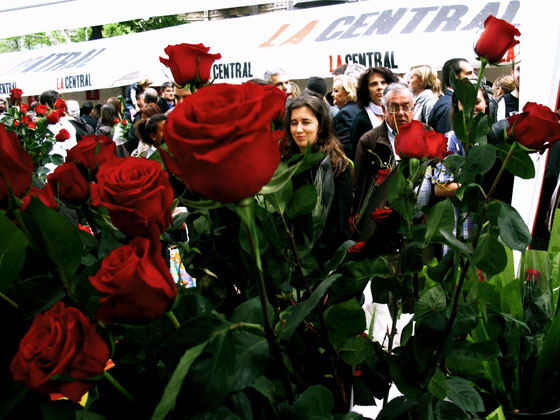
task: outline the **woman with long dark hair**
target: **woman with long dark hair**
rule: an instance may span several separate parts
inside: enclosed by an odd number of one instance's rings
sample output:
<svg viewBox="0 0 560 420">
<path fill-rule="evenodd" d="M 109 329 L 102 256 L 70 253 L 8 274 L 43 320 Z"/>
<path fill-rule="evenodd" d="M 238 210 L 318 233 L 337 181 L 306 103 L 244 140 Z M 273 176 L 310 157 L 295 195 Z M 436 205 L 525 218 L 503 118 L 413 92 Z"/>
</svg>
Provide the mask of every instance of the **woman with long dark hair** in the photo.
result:
<svg viewBox="0 0 560 420">
<path fill-rule="evenodd" d="M 288 146 L 284 154 L 285 160 L 296 154 L 305 153 L 308 146 L 312 152 L 320 152 L 324 154 L 323 161 L 293 178 L 294 190 L 305 185 L 315 185 L 318 197 L 318 204 L 313 213 L 322 222 L 312 228 L 312 232 L 309 231 L 309 224 L 303 224 L 301 234 L 306 235 L 314 245 L 312 251 L 320 263 L 327 261 L 341 244 L 346 240 L 350 238 L 349 219 L 351 213 L 353 182 L 353 168 L 333 130 L 327 106 L 324 101 L 310 94 L 304 94 L 292 100 L 288 106 L 284 122 L 284 128 L 288 141 Z"/>
</svg>

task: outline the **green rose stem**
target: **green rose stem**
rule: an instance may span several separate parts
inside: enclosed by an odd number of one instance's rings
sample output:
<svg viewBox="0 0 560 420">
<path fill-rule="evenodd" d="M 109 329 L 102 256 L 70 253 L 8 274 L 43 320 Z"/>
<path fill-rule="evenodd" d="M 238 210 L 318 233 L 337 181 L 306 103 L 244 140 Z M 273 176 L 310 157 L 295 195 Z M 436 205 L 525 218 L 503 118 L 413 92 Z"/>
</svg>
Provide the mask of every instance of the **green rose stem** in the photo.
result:
<svg viewBox="0 0 560 420">
<path fill-rule="evenodd" d="M 180 324 L 173 311 L 170 311 L 166 312 L 166 315 L 169 319 L 173 325 L 176 330 L 179 330 L 180 328 Z"/>
<path fill-rule="evenodd" d="M 471 145 L 472 125 L 474 119 L 474 105 L 468 117 L 468 122 L 464 113 L 463 114 L 463 125 L 466 129 L 468 140 L 465 144 L 465 153 L 468 154 Z M 475 90 L 475 98 L 478 97 L 478 92 L 481 84 L 484 71 L 488 61 L 485 57 L 481 57 L 481 66 L 478 75 L 477 82 Z M 476 104 L 476 98 L 475 101 Z"/>
<path fill-rule="evenodd" d="M 430 369 L 428 370 L 429 374 L 427 378 L 426 386 L 432 376 L 433 372 L 440 360 L 447 342 L 451 333 L 451 330 L 458 311 L 459 302 L 462 289 L 466 275 L 470 267 L 470 258 L 461 266 L 461 274 L 454 298 L 452 310 L 449 321 L 447 323 L 442 342 L 433 360 L 433 363 Z M 488 193 L 485 198 L 485 202 L 481 214 L 475 235 L 473 241 L 473 249 L 476 249 L 477 244 L 481 234 L 482 234 L 483 223 L 486 216 L 487 209 L 493 194 L 515 150 L 518 146 L 518 142 L 514 140 L 506 157 L 503 162 L 501 167 Z"/>
<path fill-rule="evenodd" d="M 12 306 L 17 309 L 19 309 L 19 307 L 16 302 L 15 302 L 12 300 L 7 296 L 4 293 L 0 292 L 0 298 L 5 301 Z"/>
<path fill-rule="evenodd" d="M 300 279 L 308 293 L 311 294 L 312 292 L 309 285 L 306 280 L 305 277 L 297 249 L 292 231 L 289 228 L 286 221 L 283 213 L 280 213 L 281 218 L 286 232 L 290 240 L 291 246 L 293 251 L 297 269 L 298 278 Z"/>
<path fill-rule="evenodd" d="M 111 385 L 128 400 L 134 402 L 133 398 L 127 390 L 107 371 L 104 371 L 103 375 L 104 379 L 105 377 Z"/>
<path fill-rule="evenodd" d="M 46 256 L 38 245 L 29 231 L 22 218 L 19 209 L 15 209 L 12 213 L 14 217 L 18 223 L 22 231 L 25 235 L 32 247 L 38 254 L 43 256 L 49 261 L 54 264 L 56 270 L 64 284 L 67 292 L 68 297 L 75 303 L 79 303 L 77 299 L 74 295 L 71 289 L 70 284 L 63 269 L 59 264 L 52 261 Z"/>
<path fill-rule="evenodd" d="M 265 336 L 272 351 L 273 356 L 279 364 L 282 382 L 290 404 L 295 400 L 293 392 L 286 370 L 279 345 L 276 340 L 268 310 L 269 305 L 258 244 L 258 237 L 255 229 L 254 212 L 253 208 L 254 202 L 253 197 L 249 197 L 242 200 L 236 204 L 236 209 L 241 219 L 243 225 L 246 231 L 251 250 L 254 258 L 258 274 L 258 278 L 257 282 L 259 289 L 260 301 L 263 314 Z"/>
</svg>

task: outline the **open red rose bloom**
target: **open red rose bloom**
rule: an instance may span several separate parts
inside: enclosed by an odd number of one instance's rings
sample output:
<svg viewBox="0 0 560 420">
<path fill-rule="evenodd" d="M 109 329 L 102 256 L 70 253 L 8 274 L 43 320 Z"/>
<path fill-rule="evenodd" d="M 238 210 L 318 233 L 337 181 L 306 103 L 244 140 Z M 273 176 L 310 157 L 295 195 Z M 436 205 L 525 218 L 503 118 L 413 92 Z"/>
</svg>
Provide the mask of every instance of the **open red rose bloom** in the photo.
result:
<svg viewBox="0 0 560 420">
<path fill-rule="evenodd" d="M 395 140 L 395 149 L 397 154 L 402 158 L 415 158 L 419 159 L 426 158 L 431 159 L 436 157 L 441 158 L 445 157 L 447 153 L 447 139 L 444 134 L 438 133 L 434 131 L 427 131 L 421 122 L 414 120 L 411 123 L 401 126 Z"/>
<path fill-rule="evenodd" d="M 166 154 L 162 153 L 168 168 L 177 174 L 191 190 L 211 200 L 222 202 L 235 202 L 255 194 L 269 182 L 280 161 L 277 133 L 271 128 L 272 122 L 283 117 L 286 95 L 274 86 L 260 86 L 251 82 L 240 85 L 218 84 L 202 88 L 196 93 L 189 96 L 171 112 L 165 126 L 165 137 L 168 147 L 177 162 L 166 159 Z"/>
<path fill-rule="evenodd" d="M 14 380 L 24 382 L 27 387 L 42 393 L 60 393 L 77 403 L 85 393 L 96 384 L 91 381 L 83 381 L 102 374 L 109 355 L 109 348 L 101 336 L 97 333 L 96 328 L 81 311 L 73 307 L 66 307 L 63 302 L 59 301 L 43 314 L 36 315 L 31 326 L 19 344 L 19 350 L 13 358 L 10 367 Z M 55 375 L 66 375 L 76 379 L 74 381 L 54 380 L 50 378 Z"/>
</svg>

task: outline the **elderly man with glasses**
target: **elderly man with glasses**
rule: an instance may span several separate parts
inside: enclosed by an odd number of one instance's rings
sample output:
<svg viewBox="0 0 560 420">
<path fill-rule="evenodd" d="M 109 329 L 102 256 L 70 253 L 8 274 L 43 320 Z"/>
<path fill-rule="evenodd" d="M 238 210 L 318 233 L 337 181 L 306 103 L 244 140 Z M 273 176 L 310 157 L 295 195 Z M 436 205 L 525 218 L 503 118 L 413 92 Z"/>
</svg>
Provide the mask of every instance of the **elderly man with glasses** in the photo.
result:
<svg viewBox="0 0 560 420">
<path fill-rule="evenodd" d="M 383 180 L 392 170 L 398 157 L 395 152 L 395 139 L 400 127 L 412 121 L 414 112 L 414 100 L 412 90 L 405 83 L 393 83 L 386 87 L 383 93 L 382 106 L 384 122 L 380 125 L 366 132 L 359 140 L 355 157 L 355 177 L 356 181 L 354 201 L 354 214 L 363 214 L 370 200 L 378 200 L 379 196 L 373 199 Z M 426 124 L 425 129 L 430 129 Z M 363 217 L 369 217 L 368 213 Z"/>
</svg>

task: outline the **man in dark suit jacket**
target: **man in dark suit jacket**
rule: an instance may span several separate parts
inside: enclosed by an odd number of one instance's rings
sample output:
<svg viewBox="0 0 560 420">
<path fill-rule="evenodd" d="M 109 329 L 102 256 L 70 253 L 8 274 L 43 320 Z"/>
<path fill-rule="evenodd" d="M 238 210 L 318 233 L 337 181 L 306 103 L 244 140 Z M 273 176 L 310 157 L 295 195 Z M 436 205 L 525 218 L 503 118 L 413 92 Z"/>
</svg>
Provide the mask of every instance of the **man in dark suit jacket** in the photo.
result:
<svg viewBox="0 0 560 420">
<path fill-rule="evenodd" d="M 429 116 L 428 124 L 437 132 L 444 134 L 451 131 L 451 109 L 453 89 L 451 87 L 451 78 L 452 74 L 451 69 L 455 73 L 455 77 L 459 79 L 467 78 L 471 79 L 476 77 L 473 68 L 468 61 L 462 58 L 454 58 L 449 60 L 443 65 L 442 72 L 442 83 L 444 90 L 444 95 L 435 104 Z"/>
<path fill-rule="evenodd" d="M 161 86 L 161 95 L 157 102 L 157 104 L 161 110 L 164 114 L 175 106 L 176 102 L 175 103 L 174 88 L 172 82 L 166 81 Z"/>
</svg>

